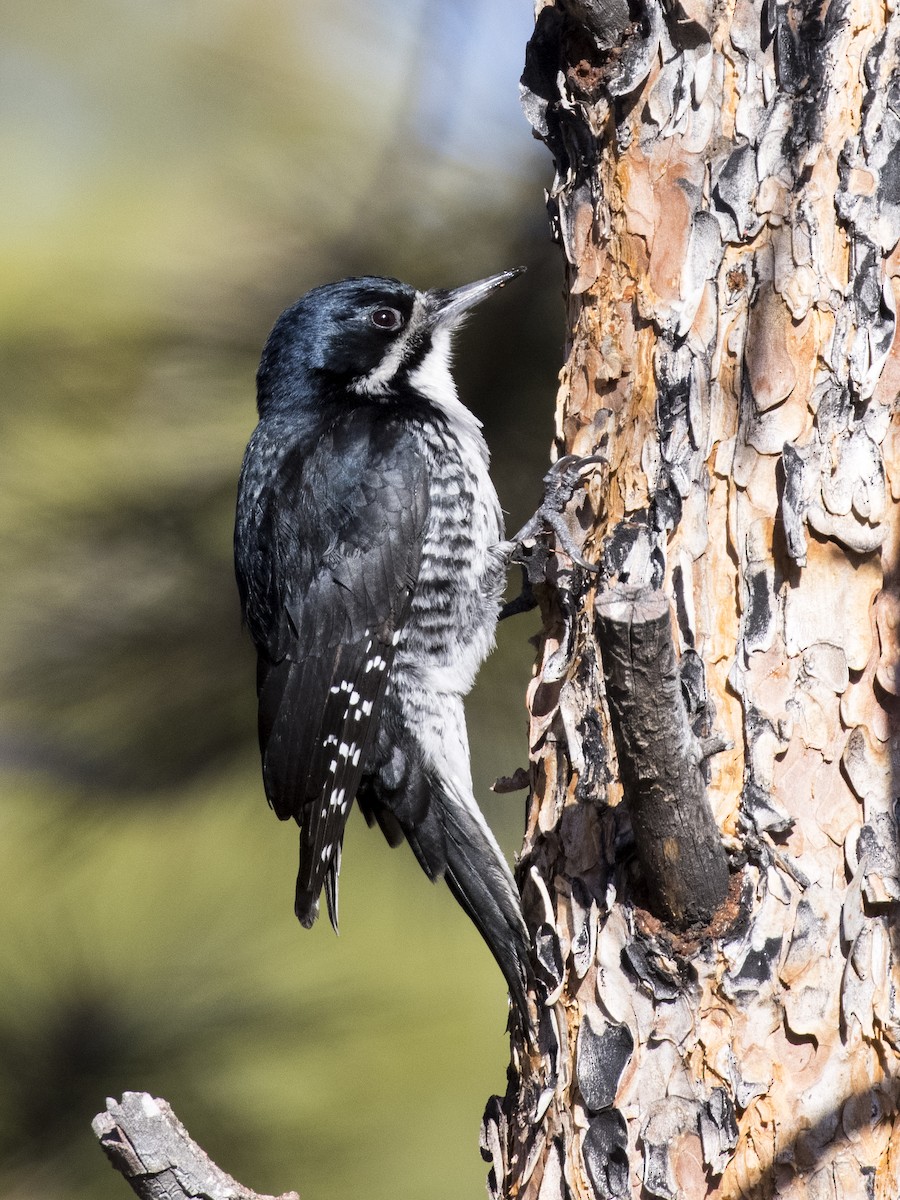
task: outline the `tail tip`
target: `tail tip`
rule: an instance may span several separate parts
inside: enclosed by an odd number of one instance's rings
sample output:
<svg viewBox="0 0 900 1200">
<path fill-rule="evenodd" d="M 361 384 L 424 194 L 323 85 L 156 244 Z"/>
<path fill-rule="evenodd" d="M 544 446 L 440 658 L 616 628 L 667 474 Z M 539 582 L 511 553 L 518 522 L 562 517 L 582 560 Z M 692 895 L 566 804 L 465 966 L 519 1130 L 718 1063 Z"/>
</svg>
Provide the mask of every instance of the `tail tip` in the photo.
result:
<svg viewBox="0 0 900 1200">
<path fill-rule="evenodd" d="M 319 898 L 308 891 L 301 891 L 298 887 L 295 897 L 294 911 L 297 918 L 305 929 L 311 929 L 319 914 Z"/>
</svg>

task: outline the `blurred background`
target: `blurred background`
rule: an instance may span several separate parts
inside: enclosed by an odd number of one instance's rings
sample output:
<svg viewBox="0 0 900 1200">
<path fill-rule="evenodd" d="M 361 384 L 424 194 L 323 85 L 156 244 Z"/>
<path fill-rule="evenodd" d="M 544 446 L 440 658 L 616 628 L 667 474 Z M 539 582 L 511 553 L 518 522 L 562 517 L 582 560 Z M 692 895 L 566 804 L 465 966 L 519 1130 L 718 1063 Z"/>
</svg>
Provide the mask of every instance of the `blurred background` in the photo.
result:
<svg viewBox="0 0 900 1200">
<path fill-rule="evenodd" d="M 304 1200 L 481 1197 L 486 1169 L 478 1154 L 478 1128 L 487 1096 L 506 1087 L 505 986 L 487 951 L 443 885 L 430 886 L 405 847 L 392 852 L 354 813 L 344 848 L 340 939 L 322 922 L 306 934 L 291 914 L 297 831 L 276 821 L 263 800 L 255 742 L 253 653 L 241 626 L 230 558 L 234 492 L 243 449 L 254 423 L 254 374 L 262 342 L 279 311 L 311 285 L 351 273 L 391 273 L 419 286 L 454 285 L 524 262 L 531 271 L 481 309 L 458 341 L 460 391 L 484 422 L 511 531 L 534 511 L 548 457 L 562 336 L 561 268 L 547 232 L 542 195 L 550 167 L 518 109 L 517 84 L 532 21 L 530 0 L 41 0 L 4 4 L 0 44 L 0 316 L 3 352 L 0 625 L 0 1194 L 8 1200 L 114 1200 L 130 1194 L 95 1144 L 88 1124 L 108 1096 L 142 1088 L 164 1097 L 221 1166 L 258 1191 L 299 1190 Z M 510 856 L 522 837 L 524 794 L 491 797 L 489 783 L 526 762 L 524 700 L 537 618 L 510 621 L 469 705 L 477 793 Z"/>
</svg>

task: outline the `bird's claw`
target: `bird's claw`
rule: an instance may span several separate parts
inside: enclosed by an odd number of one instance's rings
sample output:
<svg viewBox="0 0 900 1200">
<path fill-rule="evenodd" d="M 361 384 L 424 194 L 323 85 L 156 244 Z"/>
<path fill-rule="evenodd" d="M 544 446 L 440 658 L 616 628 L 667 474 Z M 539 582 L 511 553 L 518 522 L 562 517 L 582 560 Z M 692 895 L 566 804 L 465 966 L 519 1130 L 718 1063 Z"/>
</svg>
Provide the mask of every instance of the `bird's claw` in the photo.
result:
<svg viewBox="0 0 900 1200">
<path fill-rule="evenodd" d="M 598 572 L 600 568 L 599 564 L 592 563 L 584 559 L 567 526 L 561 513 L 551 509 L 543 515 L 554 533 L 558 544 L 572 560 L 577 565 L 591 572 Z"/>
<path fill-rule="evenodd" d="M 593 572 L 599 571 L 599 565 L 591 563 L 583 558 L 563 518 L 563 514 L 587 471 L 597 464 L 607 462 L 604 455 L 596 454 L 585 456 L 570 454 L 559 458 L 544 476 L 544 497 L 537 511 L 510 541 L 514 552 L 522 543 L 537 537 L 547 526 L 553 532 L 560 547 L 578 566 Z"/>
<path fill-rule="evenodd" d="M 544 497 L 537 511 L 512 539 L 502 546 L 509 564 L 516 563 L 522 568 L 523 583 L 520 595 L 502 606 L 499 616 L 500 620 L 537 607 L 533 586 L 545 578 L 547 560 L 552 551 L 547 543 L 547 534 L 552 532 L 556 548 L 564 553 L 574 564 L 594 574 L 600 570 L 600 565 L 586 561 L 575 541 L 564 518 L 564 512 L 585 475 L 596 464 L 606 462 L 605 456 L 596 454 L 587 456 L 567 455 L 559 459 L 544 476 Z M 535 543 L 530 547 L 525 546 L 529 542 Z"/>
</svg>

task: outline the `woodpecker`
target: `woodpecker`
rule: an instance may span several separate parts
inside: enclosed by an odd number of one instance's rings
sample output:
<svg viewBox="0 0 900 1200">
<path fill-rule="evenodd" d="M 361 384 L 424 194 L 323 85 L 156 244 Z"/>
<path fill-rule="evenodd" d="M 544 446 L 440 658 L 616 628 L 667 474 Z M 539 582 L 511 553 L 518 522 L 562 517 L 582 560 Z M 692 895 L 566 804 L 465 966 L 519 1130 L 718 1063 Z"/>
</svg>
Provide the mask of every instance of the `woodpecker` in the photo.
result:
<svg viewBox="0 0 900 1200">
<path fill-rule="evenodd" d="M 258 726 L 265 794 L 278 817 L 300 826 L 300 851 L 294 911 L 305 928 L 315 923 L 323 887 L 331 923 L 338 929 L 338 874 L 346 822 L 355 798 L 369 825 L 378 824 L 393 847 L 405 838 L 429 879 L 443 878 L 484 939 L 503 973 L 516 1009 L 527 1023 L 528 941 L 513 876 L 474 798 L 463 700 L 494 640 L 507 559 L 501 511 L 488 471 L 488 453 L 478 419 L 460 402 L 450 369 L 451 335 L 471 308 L 522 272 L 520 267 L 452 290 L 419 291 L 392 278 L 353 278 L 315 288 L 280 315 L 266 343 L 257 376 L 259 422 L 248 444 L 240 477 L 235 532 L 236 573 L 244 617 L 257 649 Z"/>
</svg>

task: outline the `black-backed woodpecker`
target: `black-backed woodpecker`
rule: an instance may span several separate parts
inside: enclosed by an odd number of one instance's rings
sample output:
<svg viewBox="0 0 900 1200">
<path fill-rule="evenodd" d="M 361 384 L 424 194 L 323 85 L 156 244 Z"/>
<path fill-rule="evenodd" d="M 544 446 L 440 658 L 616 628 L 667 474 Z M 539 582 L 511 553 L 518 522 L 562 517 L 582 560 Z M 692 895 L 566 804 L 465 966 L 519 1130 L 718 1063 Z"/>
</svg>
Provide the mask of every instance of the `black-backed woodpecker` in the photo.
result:
<svg viewBox="0 0 900 1200">
<path fill-rule="evenodd" d="M 419 291 L 392 278 L 353 278 L 313 289 L 279 317 L 265 345 L 257 377 L 259 422 L 247 448 L 240 479 L 235 535 L 236 572 L 244 616 L 258 651 L 259 736 L 266 796 L 278 816 L 300 825 L 300 858 L 294 910 L 306 928 L 316 920 L 322 888 L 336 929 L 342 840 L 349 811 L 355 798 L 370 825 L 377 822 L 392 846 L 406 838 L 429 879 L 443 877 L 483 937 L 505 976 L 514 1004 L 527 1022 L 528 939 L 512 874 L 473 796 L 463 699 L 493 644 L 508 550 L 480 423 L 459 400 L 450 369 L 451 335 L 469 309 L 521 272 L 515 269 L 453 290 Z"/>
</svg>

